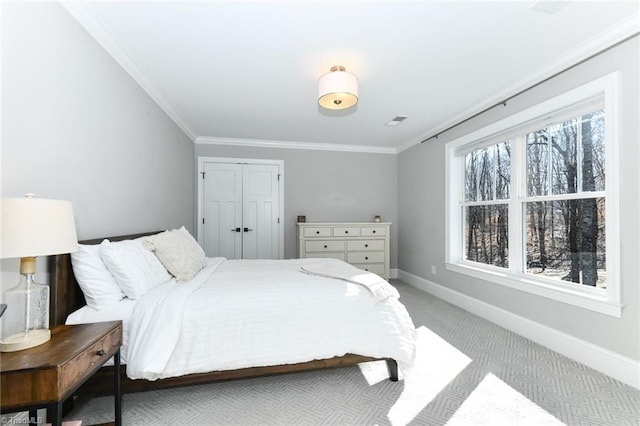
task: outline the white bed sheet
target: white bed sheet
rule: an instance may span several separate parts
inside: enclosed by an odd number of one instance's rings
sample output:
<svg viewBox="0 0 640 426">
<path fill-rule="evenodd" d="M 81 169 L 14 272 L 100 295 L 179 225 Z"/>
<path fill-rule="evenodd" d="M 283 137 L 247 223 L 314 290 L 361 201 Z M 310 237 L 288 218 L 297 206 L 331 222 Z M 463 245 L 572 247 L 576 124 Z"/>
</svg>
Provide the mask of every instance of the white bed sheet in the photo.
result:
<svg viewBox="0 0 640 426">
<path fill-rule="evenodd" d="M 125 298 L 118 302 L 106 306 L 100 310 L 85 306 L 75 311 L 68 316 L 65 323 L 71 325 L 75 324 L 90 323 L 119 320 L 123 321 L 123 343 L 121 347 L 121 363 L 126 363 L 128 355 L 129 327 L 129 320 L 138 301 Z M 108 364 L 112 364 L 111 359 Z"/>
<path fill-rule="evenodd" d="M 209 258 L 206 267 L 191 280 L 183 283 L 172 280 L 154 289 L 137 301 L 124 299 L 99 311 L 86 306 L 71 314 L 65 323 L 70 324 L 116 320 L 123 320 L 123 345 L 121 349 L 121 361 L 127 364 L 127 375 L 131 378 L 157 379 L 195 373 L 229 370 L 259 366 L 282 365 L 340 356 L 350 353 L 380 358 L 394 358 L 404 369 L 411 365 L 415 351 L 415 327 L 406 309 L 395 296 L 377 302 L 366 287 L 344 280 L 310 275 L 301 271 L 303 265 L 321 261 L 342 261 L 327 259 L 260 260 L 227 260 L 223 258 Z"/>
</svg>

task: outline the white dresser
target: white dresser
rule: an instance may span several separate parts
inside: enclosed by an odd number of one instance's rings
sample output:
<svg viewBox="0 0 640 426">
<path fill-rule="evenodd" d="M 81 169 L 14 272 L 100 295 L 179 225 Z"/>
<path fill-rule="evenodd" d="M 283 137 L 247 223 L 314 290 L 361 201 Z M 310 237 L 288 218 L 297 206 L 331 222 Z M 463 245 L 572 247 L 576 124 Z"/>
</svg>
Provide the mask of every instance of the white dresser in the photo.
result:
<svg viewBox="0 0 640 426">
<path fill-rule="evenodd" d="M 359 223 L 350 222 L 346 223 L 298 223 L 298 258 L 336 258 L 347 262 L 361 269 L 375 273 L 389 280 L 390 262 L 389 250 L 390 244 L 390 223 L 384 222 L 379 223 L 369 222 Z"/>
</svg>

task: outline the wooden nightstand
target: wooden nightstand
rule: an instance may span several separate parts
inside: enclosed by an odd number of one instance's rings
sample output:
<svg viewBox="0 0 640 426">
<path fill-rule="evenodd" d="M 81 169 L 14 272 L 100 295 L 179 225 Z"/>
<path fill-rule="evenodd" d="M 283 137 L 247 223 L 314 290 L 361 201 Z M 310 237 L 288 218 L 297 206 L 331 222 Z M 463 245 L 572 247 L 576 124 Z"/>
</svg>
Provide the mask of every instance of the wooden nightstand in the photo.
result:
<svg viewBox="0 0 640 426">
<path fill-rule="evenodd" d="M 119 369 L 120 365 L 120 348 L 122 344 L 122 321 L 115 321 L 88 324 L 55 326 L 51 329 L 52 335 L 51 340 L 39 346 L 21 351 L 0 354 L 0 378 L 2 382 L 0 408 L 2 414 L 20 411 L 29 411 L 29 416 L 33 419 L 38 408 L 47 408 L 47 414 L 54 426 L 62 424 L 62 403 L 83 383 L 113 356 L 115 365 L 114 384 L 115 426 L 121 425 L 121 401 Z"/>
</svg>

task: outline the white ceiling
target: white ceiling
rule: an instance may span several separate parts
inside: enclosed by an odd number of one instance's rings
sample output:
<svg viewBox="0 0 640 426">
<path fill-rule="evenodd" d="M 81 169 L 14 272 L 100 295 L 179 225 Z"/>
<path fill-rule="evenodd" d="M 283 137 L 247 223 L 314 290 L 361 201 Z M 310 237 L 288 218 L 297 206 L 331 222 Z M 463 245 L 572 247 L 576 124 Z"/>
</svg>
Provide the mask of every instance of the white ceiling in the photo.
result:
<svg viewBox="0 0 640 426">
<path fill-rule="evenodd" d="M 396 152 L 413 145 L 461 119 L 486 108 L 613 43 L 638 32 L 639 1 L 603 1 L 541 2 L 567 4 L 554 14 L 533 10 L 534 1 L 260 1 L 201 1 L 69 2 L 64 5 L 142 86 L 191 138 L 200 142 L 237 143 Z M 334 65 L 342 65 L 359 77 L 359 102 L 355 108 L 339 112 L 322 110 L 317 103 L 317 79 Z M 398 115 L 409 116 L 399 127 L 389 127 L 384 124 Z"/>
</svg>

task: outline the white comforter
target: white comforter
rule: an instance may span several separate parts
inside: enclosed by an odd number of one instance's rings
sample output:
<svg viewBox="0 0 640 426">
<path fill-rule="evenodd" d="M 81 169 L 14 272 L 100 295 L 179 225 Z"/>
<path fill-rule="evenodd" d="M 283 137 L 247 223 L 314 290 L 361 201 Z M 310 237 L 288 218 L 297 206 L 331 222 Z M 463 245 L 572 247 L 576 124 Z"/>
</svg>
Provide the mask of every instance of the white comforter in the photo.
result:
<svg viewBox="0 0 640 426">
<path fill-rule="evenodd" d="M 215 257 L 193 280 L 183 283 L 169 282 L 147 293 L 137 304 L 129 323 L 129 340 L 127 375 L 134 379 L 141 378 L 151 380 L 193 373 L 295 363 L 340 356 L 349 353 L 375 357 L 388 357 L 397 360 L 401 367 L 410 365 L 413 359 L 415 330 L 406 309 L 394 296 L 377 303 L 366 288 L 351 282 L 301 273 L 301 266 L 318 261 L 313 259 L 281 260 L 229 260 Z"/>
</svg>

